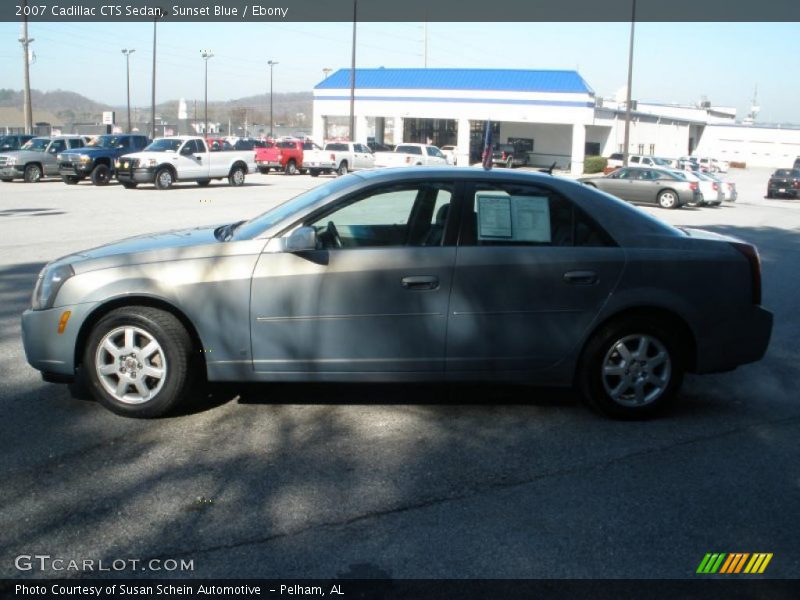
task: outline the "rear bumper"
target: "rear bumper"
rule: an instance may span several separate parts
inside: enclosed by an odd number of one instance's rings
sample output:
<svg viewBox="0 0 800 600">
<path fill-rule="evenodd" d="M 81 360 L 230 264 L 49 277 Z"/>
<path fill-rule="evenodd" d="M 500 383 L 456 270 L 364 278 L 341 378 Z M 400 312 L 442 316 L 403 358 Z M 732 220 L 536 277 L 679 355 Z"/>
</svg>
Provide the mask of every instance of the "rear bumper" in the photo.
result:
<svg viewBox="0 0 800 600">
<path fill-rule="evenodd" d="M 760 306 L 753 306 L 748 313 L 737 318 L 717 324 L 712 333 L 698 336 L 696 373 L 712 373 L 732 370 L 740 365 L 758 361 L 765 355 L 771 336 L 773 321 L 773 314 Z"/>
</svg>

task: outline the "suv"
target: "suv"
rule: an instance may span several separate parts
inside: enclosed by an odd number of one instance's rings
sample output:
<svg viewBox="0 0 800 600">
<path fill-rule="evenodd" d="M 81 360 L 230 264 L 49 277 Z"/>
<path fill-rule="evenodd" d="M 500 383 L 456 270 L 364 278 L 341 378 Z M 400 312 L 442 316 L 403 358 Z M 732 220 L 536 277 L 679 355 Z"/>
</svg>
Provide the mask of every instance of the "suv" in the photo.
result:
<svg viewBox="0 0 800 600">
<path fill-rule="evenodd" d="M 767 198 L 771 198 L 779 196 L 788 196 L 796 199 L 800 197 L 800 169 L 778 169 L 771 176 L 768 183 Z"/>
<path fill-rule="evenodd" d="M 503 166 L 510 168 L 517 166 L 527 166 L 528 162 L 528 154 L 520 146 L 508 143 L 495 144 L 492 154 L 492 164 Z"/>
<path fill-rule="evenodd" d="M 94 185 L 107 185 L 112 178 L 114 161 L 124 154 L 140 151 L 151 142 L 145 135 L 127 134 L 120 135 L 98 135 L 81 149 L 66 150 L 58 154 L 58 171 L 63 181 L 68 184 L 75 184 L 88 176 Z"/>
<path fill-rule="evenodd" d="M 68 149 L 81 148 L 86 144 L 81 136 L 71 135 L 72 136 L 38 137 L 33 138 L 27 142 L 18 150 L 0 154 L 0 181 L 9 182 L 16 178 L 21 178 L 28 183 L 38 182 L 43 177 L 59 175 L 57 155 Z"/>
<path fill-rule="evenodd" d="M 0 151 L 5 152 L 17 150 L 24 144 L 35 136 L 26 134 L 22 134 L 20 135 L 6 135 L 0 136 Z"/>
<path fill-rule="evenodd" d="M 800 156 L 798 156 L 795 160 L 793 166 L 794 169 L 800 169 Z"/>
</svg>

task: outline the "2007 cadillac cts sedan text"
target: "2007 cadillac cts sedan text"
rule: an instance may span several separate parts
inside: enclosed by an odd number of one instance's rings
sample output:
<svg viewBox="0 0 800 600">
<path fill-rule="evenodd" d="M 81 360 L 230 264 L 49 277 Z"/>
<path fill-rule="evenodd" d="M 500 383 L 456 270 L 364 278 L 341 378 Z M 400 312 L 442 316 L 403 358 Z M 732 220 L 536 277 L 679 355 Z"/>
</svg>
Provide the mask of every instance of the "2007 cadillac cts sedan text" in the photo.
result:
<svg viewBox="0 0 800 600">
<path fill-rule="evenodd" d="M 48 381 L 68 382 L 79 374 L 99 401 L 118 414 L 140 417 L 162 416 L 190 397 L 193 382 L 209 381 L 517 381 L 552 386 L 574 386 L 593 407 L 610 416 L 626 418 L 648 415 L 668 404 L 681 384 L 684 372 L 709 373 L 729 370 L 763 357 L 771 334 L 772 314 L 761 307 L 760 261 L 755 247 L 739 240 L 693 229 L 676 229 L 603 192 L 545 174 L 458 168 L 423 167 L 358 172 L 315 188 L 249 221 L 141 236 L 67 256 L 47 264 L 39 276 L 30 309 L 21 317 L 27 361 Z"/>
</svg>

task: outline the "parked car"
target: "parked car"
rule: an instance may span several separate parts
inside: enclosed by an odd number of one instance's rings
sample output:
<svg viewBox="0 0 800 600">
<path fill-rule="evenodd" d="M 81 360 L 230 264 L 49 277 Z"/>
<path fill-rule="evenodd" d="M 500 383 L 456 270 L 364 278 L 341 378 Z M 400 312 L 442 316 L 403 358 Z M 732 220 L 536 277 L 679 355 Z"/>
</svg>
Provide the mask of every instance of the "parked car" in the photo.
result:
<svg viewBox="0 0 800 600">
<path fill-rule="evenodd" d="M 372 141 L 367 142 L 367 146 L 373 153 L 380 152 L 391 152 L 394 150 L 394 146 L 383 143 Z"/>
<path fill-rule="evenodd" d="M 678 173 L 670 169 L 634 167 L 622 167 L 606 175 L 585 177 L 578 180 L 588 186 L 594 187 L 632 203 L 656 204 L 663 208 L 672 209 L 678 208 L 684 205 L 701 203 L 702 197 L 698 182 L 692 182 L 688 181 Z"/>
<path fill-rule="evenodd" d="M 796 198 L 800 197 L 800 169 L 777 169 L 771 176 L 768 182 L 767 198 L 773 198 L 781 196 Z"/>
<path fill-rule="evenodd" d="M 101 135 L 94 138 L 83 148 L 65 150 L 57 155 L 59 173 L 63 181 L 68 184 L 75 184 L 89 176 L 94 185 L 102 186 L 108 184 L 113 177 L 115 160 L 124 154 L 140 151 L 152 142 L 147 136 L 135 134 L 121 134 L 119 135 Z"/>
<path fill-rule="evenodd" d="M 682 157 L 678 159 L 678 169 L 686 171 L 708 171 L 707 167 L 703 167 L 699 162 L 697 158 L 693 157 Z"/>
<path fill-rule="evenodd" d="M 0 136 L 0 152 L 6 152 L 18 150 L 28 141 L 36 136 L 25 134 L 13 134 L 11 135 L 4 135 Z"/>
<path fill-rule="evenodd" d="M 375 154 L 375 167 L 435 165 L 447 165 L 447 159 L 438 147 L 426 144 L 414 143 L 397 144 L 393 152 L 380 152 Z"/>
<path fill-rule="evenodd" d="M 738 199 L 738 194 L 735 183 L 733 182 L 723 180 L 716 174 L 704 173 L 702 175 L 718 183 L 723 193 L 723 201 L 728 202 L 734 202 Z"/>
<path fill-rule="evenodd" d="M 691 229 L 677 229 L 603 192 L 544 174 L 447 167 L 368 170 L 332 180 L 247 221 L 136 237 L 65 256 L 46 265 L 38 276 L 30 307 L 21 318 L 26 359 L 47 381 L 66 382 L 78 377 L 104 406 L 125 416 L 154 417 L 167 413 L 191 397 L 191 386 L 205 374 L 210 381 L 512 381 L 576 387 L 589 404 L 609 415 L 626 418 L 644 417 L 667 405 L 679 390 L 684 372 L 714 373 L 759 360 L 768 348 L 773 315 L 761 306 L 761 267 L 756 247 L 732 238 Z"/>
<path fill-rule="evenodd" d="M 698 157 L 697 160 L 702 170 L 704 171 L 713 173 L 718 172 L 727 172 L 729 168 L 729 163 L 714 158 L 706 157 Z"/>
<path fill-rule="evenodd" d="M 445 145 L 440 148 L 441 152 L 445 157 L 449 165 L 457 165 L 457 146 L 451 145 Z"/>
<path fill-rule="evenodd" d="M 375 156 L 366 144 L 351 142 L 327 142 L 323 149 L 310 153 L 307 164 L 310 175 L 316 176 L 322 173 L 335 172 L 339 175 L 345 175 L 350 171 L 371 168 L 375 167 Z"/>
<path fill-rule="evenodd" d="M 243 185 L 246 174 L 251 173 L 255 170 L 255 151 L 225 151 L 213 152 L 209 150 L 203 138 L 194 136 L 177 136 L 157 139 L 140 152 L 123 155 L 115 161 L 116 177 L 124 187 L 131 189 L 142 183 L 153 183 L 157 189 L 169 189 L 176 181 L 192 181 L 201 186 L 206 186 L 214 179 L 227 178 L 231 186 Z"/>
<path fill-rule="evenodd" d="M 313 142 L 296 139 L 278 140 L 271 146 L 259 149 L 256 155 L 256 161 L 259 172 L 263 174 L 269 173 L 271 170 L 282 171 L 287 175 L 294 175 L 301 171 L 303 160 L 303 153 L 305 148 L 312 150 L 314 146 Z"/>
<path fill-rule="evenodd" d="M 222 151 L 229 151 L 234 149 L 234 146 L 227 140 L 223 138 L 206 138 L 205 142 L 209 150 L 213 152 Z"/>
<path fill-rule="evenodd" d="M 679 171 L 677 170 L 673 172 L 679 176 L 684 178 L 688 181 L 697 183 L 701 194 L 697 205 L 702 206 L 707 205 L 716 207 L 720 206 L 724 198 L 724 193 L 718 183 L 706 173 L 699 171 Z"/>
<path fill-rule="evenodd" d="M 607 159 L 607 167 L 612 168 L 616 168 L 624 166 L 624 153 L 612 153 Z"/>
<path fill-rule="evenodd" d="M 632 153 L 629 157 L 629 166 L 645 166 L 665 168 L 673 168 L 674 165 L 673 161 L 654 156 L 636 155 Z"/>
<path fill-rule="evenodd" d="M 239 138 L 233 145 L 233 150 L 253 150 L 256 148 L 267 148 L 266 142 L 262 140 L 251 138 Z"/>
<path fill-rule="evenodd" d="M 71 148 L 82 148 L 85 144 L 82 136 L 70 135 L 69 136 L 43 137 L 32 138 L 24 144 L 19 150 L 7 152 L 0 154 L 0 181 L 9 182 L 16 178 L 21 178 L 27 183 L 39 182 L 42 177 L 59 177 L 57 157 L 59 153 Z"/>
<path fill-rule="evenodd" d="M 793 169 L 798 170 L 800 170 L 800 156 L 796 158 L 793 165 Z"/>
<path fill-rule="evenodd" d="M 507 143 L 499 143 L 494 146 L 492 153 L 492 164 L 498 166 L 510 168 L 528 165 L 528 154 L 518 145 Z"/>
</svg>

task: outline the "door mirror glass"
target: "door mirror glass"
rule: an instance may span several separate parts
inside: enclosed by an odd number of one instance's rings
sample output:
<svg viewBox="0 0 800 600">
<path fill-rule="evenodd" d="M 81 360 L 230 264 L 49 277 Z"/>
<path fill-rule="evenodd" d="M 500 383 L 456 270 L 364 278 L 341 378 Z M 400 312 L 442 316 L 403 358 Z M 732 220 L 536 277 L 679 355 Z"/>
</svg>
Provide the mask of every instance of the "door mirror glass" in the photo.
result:
<svg viewBox="0 0 800 600">
<path fill-rule="evenodd" d="M 317 235 L 315 229 L 309 226 L 305 226 L 297 229 L 291 233 L 288 237 L 284 238 L 284 250 L 287 252 L 297 252 L 315 250 L 317 243 Z"/>
</svg>

